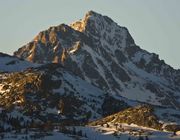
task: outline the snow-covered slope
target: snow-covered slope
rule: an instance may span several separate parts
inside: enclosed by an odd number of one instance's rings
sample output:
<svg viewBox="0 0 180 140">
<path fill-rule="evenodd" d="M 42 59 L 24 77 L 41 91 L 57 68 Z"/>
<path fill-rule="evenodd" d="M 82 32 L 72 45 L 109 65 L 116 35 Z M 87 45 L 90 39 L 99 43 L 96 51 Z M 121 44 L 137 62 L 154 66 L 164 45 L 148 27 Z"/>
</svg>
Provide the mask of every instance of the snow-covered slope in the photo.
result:
<svg viewBox="0 0 180 140">
<path fill-rule="evenodd" d="M 0 53 L 0 72 L 9 72 L 22 71 L 30 67 L 33 67 L 38 66 L 34 64 L 25 60 L 20 59 L 16 57 L 12 56 L 2 53 Z"/>
<path fill-rule="evenodd" d="M 167 132 L 162 132 L 155 130 L 150 129 L 141 127 L 135 125 L 117 124 L 122 126 L 122 130 L 121 131 L 117 130 L 117 127 L 112 125 L 111 124 L 109 128 L 103 126 L 89 127 L 84 127 L 80 126 L 80 127 L 75 126 L 71 127 L 73 126 L 67 128 L 68 131 L 65 133 L 60 132 L 57 129 L 52 132 L 47 132 L 29 131 L 27 135 L 27 133 L 23 133 L 24 129 L 21 133 L 6 133 L 6 134 L 3 138 L 4 140 L 8 140 L 27 139 L 31 139 L 42 140 L 40 139 L 49 140 L 60 140 L 58 139 L 65 140 L 78 140 L 76 139 L 85 140 L 179 140 L 180 136 L 178 135 L 173 135 L 173 133 Z"/>
<path fill-rule="evenodd" d="M 122 101 L 115 99 L 100 89 L 90 84 L 78 77 L 74 75 L 66 70 L 59 64 L 48 64 L 35 68 L 28 69 L 24 71 L 19 72 L 7 73 L 0 74 L 0 117 L 0 127 L 9 126 L 4 130 L 12 129 L 16 129 L 16 125 L 9 120 L 15 119 L 22 128 L 27 127 L 32 125 L 32 120 L 37 126 L 45 124 L 49 121 L 54 124 L 55 123 L 76 125 L 79 124 L 84 124 L 95 119 L 102 118 L 104 114 L 109 115 L 116 112 L 128 107 L 128 105 L 122 99 Z M 109 111 L 109 107 L 115 108 Z M 21 118 L 21 120 L 18 119 Z"/>
<path fill-rule="evenodd" d="M 40 32 L 32 41 L 15 52 L 14 55 L 32 62 L 43 63 L 47 63 L 51 62 L 56 63 L 60 63 L 69 70 L 89 83 L 98 87 L 104 91 L 111 94 L 116 97 L 124 97 L 131 100 L 177 109 L 180 110 L 180 70 L 176 70 L 169 66 L 162 60 L 160 60 L 156 54 L 147 52 L 136 45 L 127 28 L 120 26 L 108 17 L 91 11 L 89 11 L 83 19 L 68 25 L 62 24 L 58 26 L 52 27 L 45 31 Z"/>
</svg>

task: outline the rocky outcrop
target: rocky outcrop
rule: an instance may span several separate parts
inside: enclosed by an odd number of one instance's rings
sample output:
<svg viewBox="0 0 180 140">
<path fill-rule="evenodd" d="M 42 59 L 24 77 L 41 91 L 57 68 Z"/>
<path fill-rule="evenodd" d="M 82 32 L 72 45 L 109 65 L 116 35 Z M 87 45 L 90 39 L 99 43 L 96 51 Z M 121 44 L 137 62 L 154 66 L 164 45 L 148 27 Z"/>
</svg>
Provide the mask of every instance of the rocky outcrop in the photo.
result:
<svg viewBox="0 0 180 140">
<path fill-rule="evenodd" d="M 114 124 L 121 123 L 133 124 L 137 124 L 139 126 L 143 126 L 156 129 L 161 130 L 163 125 L 160 122 L 159 124 L 159 119 L 154 115 L 152 107 L 151 107 L 147 105 L 143 105 L 135 107 L 131 107 L 127 109 L 125 109 L 125 110 L 110 116 L 104 118 L 90 123 L 89 125 L 102 125 L 110 122 Z"/>
<path fill-rule="evenodd" d="M 10 107 L 17 103 L 18 105 L 22 105 L 26 104 L 26 101 L 30 101 L 26 98 L 28 98 L 28 96 L 32 94 L 33 96 L 36 92 L 37 95 L 41 95 L 45 96 L 47 94 L 53 89 L 59 88 L 61 86 L 61 82 L 60 80 L 56 80 L 56 81 L 51 80 L 52 76 L 48 74 L 44 74 L 36 71 L 33 71 L 29 69 L 30 70 L 28 70 L 24 72 L 19 72 L 7 74 L 2 80 L 1 83 L 3 84 L 1 89 L 3 92 L 1 93 L 0 100 L 0 106 L 5 107 Z"/>
</svg>

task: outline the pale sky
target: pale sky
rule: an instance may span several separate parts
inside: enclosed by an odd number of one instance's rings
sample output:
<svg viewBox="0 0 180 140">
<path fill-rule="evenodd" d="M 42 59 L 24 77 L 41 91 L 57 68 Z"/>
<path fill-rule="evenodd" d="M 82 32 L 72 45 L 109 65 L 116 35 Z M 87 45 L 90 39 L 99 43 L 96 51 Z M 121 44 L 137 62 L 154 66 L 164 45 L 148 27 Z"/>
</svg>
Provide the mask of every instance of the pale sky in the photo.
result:
<svg viewBox="0 0 180 140">
<path fill-rule="evenodd" d="M 51 26 L 56 25 L 63 23 L 69 24 L 74 21 L 78 20 L 84 17 L 85 13 L 90 10 L 93 10 L 97 12 L 110 17 L 116 22 L 120 25 L 128 28 L 137 45 L 139 45 L 142 49 L 159 54 L 160 58 L 165 60 L 165 62 L 176 68 L 180 68 L 180 42 L 180 0 L 0 0 L 0 52 L 11 54 L 16 50 L 33 39 L 39 32 L 46 29 Z"/>
</svg>

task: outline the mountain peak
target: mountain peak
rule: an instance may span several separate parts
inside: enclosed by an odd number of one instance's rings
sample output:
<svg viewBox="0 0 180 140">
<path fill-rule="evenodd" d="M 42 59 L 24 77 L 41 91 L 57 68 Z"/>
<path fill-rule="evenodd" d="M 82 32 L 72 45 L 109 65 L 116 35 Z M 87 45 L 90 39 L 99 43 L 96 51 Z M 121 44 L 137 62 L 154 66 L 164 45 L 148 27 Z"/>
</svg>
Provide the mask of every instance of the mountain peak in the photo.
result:
<svg viewBox="0 0 180 140">
<path fill-rule="evenodd" d="M 48 28 L 47 30 L 42 31 L 31 41 L 14 53 L 15 57 L 0 53 L 0 131 L 5 139 L 9 138 L 9 132 L 13 132 L 17 130 L 17 134 L 21 134 L 19 130 L 24 130 L 28 137 L 32 138 L 40 134 L 31 135 L 31 130 L 38 130 L 40 129 L 46 132 L 52 130 L 54 126 L 58 127 L 58 131 L 74 137 L 74 134 L 78 134 L 78 138 L 85 138 L 79 135 L 80 129 L 74 130 L 79 123 L 81 127 L 88 122 L 98 119 L 99 120 L 89 124 L 102 127 L 103 132 L 107 127 L 119 134 L 132 134 L 135 139 L 142 135 L 152 134 L 152 129 L 147 132 L 147 127 L 161 130 L 161 129 L 174 132 L 180 129 L 180 71 L 175 70 L 160 59 L 157 54 L 147 52 L 136 45 L 127 28 L 120 26 L 108 17 L 92 11 L 86 13 L 84 18 L 70 25 L 62 24 Z M 73 132 L 70 132 L 70 125 L 76 125 L 72 127 Z M 138 129 L 136 127 L 128 124 L 136 124 Z M 63 126 L 68 125 L 68 130 Z M 143 131 L 142 126 L 146 127 Z M 126 129 L 122 128 L 124 124 Z M 5 135 L 8 131 L 8 137 Z M 99 140 L 106 137 L 100 138 L 98 135 Z M 43 137 L 45 136 L 40 132 Z M 85 129 L 86 132 L 90 133 Z"/>
<path fill-rule="evenodd" d="M 93 16 L 102 15 L 92 10 L 91 10 L 89 11 L 84 15 L 89 16 Z"/>
<path fill-rule="evenodd" d="M 88 11 L 85 15 L 86 16 L 82 19 L 73 23 L 70 25 L 72 28 L 81 32 L 88 32 L 86 31 L 93 29 L 91 28 L 96 28 L 97 32 L 99 30 L 101 30 L 107 25 L 105 24 L 111 25 L 112 23 L 116 24 L 117 23 L 113 22 L 113 20 L 106 16 L 104 16 L 96 12 L 92 11 Z"/>
<path fill-rule="evenodd" d="M 62 34 L 69 32 L 72 30 L 71 27 L 70 27 L 67 25 L 63 23 L 64 24 L 61 24 L 57 26 L 53 26 L 48 29 L 44 31 L 41 31 L 34 39 L 35 42 L 39 41 L 43 43 L 45 43 L 47 41 L 54 42 L 51 40 L 53 36 L 53 39 L 55 39 L 55 35 L 56 36 L 58 32 Z"/>
<path fill-rule="evenodd" d="M 179 77 L 180 73 L 167 65 L 155 55 L 143 50 L 138 46 L 136 45 L 127 28 L 120 26 L 108 17 L 97 13 L 93 11 L 88 11 L 84 18 L 74 23 L 69 26 L 64 24 L 55 27 L 51 27 L 41 33 L 37 41 L 33 41 L 24 46 L 14 53 L 16 56 L 32 62 L 41 63 L 61 63 L 67 69 L 92 84 L 107 92 L 128 98 L 132 100 L 137 100 L 141 102 L 147 102 L 154 105 L 162 105 L 167 106 L 167 104 L 175 108 L 180 108 L 179 103 L 175 98 L 180 96 L 180 87 L 180 79 Z M 168 93 L 162 95 L 163 99 L 159 97 L 164 92 Z M 140 93 L 143 98 L 137 98 Z M 166 83 L 167 89 L 163 89 Z M 144 91 L 147 91 L 148 96 Z M 135 89 L 137 92 L 133 93 Z M 168 94 L 171 94 L 170 98 Z M 170 100 L 173 100 L 172 104 Z"/>
</svg>

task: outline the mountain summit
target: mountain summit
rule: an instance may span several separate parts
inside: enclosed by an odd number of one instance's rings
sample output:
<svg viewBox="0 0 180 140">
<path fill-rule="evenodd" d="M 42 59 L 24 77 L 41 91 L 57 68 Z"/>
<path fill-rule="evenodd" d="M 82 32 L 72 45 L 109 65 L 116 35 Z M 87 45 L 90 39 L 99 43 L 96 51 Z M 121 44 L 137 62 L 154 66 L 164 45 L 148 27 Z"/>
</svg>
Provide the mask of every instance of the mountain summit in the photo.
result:
<svg viewBox="0 0 180 140">
<path fill-rule="evenodd" d="M 180 95 L 180 71 L 174 69 L 168 65 L 155 54 L 147 52 L 136 45 L 127 28 L 120 26 L 108 17 L 89 10 L 83 19 L 82 19 L 69 25 L 62 24 L 58 26 L 51 27 L 47 30 L 41 32 L 30 42 L 14 53 L 14 55 L 32 62 L 41 63 L 61 63 L 64 67 L 91 84 L 96 86 L 106 92 L 114 95 L 118 97 L 124 97 L 131 100 L 150 103 L 154 105 L 158 105 L 180 109 L 179 101 Z"/>
<path fill-rule="evenodd" d="M 110 43 L 120 43 L 120 41 L 124 43 L 124 44 L 128 41 L 122 39 L 124 38 L 128 38 L 129 43 L 135 44 L 129 33 L 127 29 L 119 26 L 108 17 L 107 16 L 103 16 L 99 14 L 92 11 L 89 11 L 82 20 L 73 23 L 69 26 L 64 24 L 61 24 L 58 26 L 51 27 L 47 30 L 40 32 L 33 40 L 26 45 L 21 48 L 16 52 L 14 54 L 19 57 L 24 58 L 30 61 L 35 62 L 43 63 L 46 62 L 51 62 L 58 57 L 62 57 L 63 53 L 61 52 L 63 52 L 62 48 L 68 49 L 71 54 L 71 48 L 75 51 L 72 46 L 79 43 L 83 43 L 93 46 L 91 45 L 95 45 L 90 43 L 92 43 L 98 39 L 104 39 L 110 41 Z M 35 58 L 37 57 L 44 54 L 49 53 L 45 58 Z M 60 62 L 63 59 L 59 59 Z M 125 45 L 120 45 L 122 47 Z M 123 37 L 119 37 L 123 35 Z"/>
</svg>

